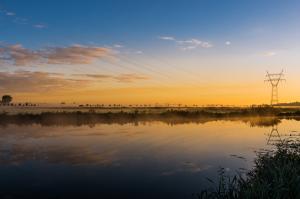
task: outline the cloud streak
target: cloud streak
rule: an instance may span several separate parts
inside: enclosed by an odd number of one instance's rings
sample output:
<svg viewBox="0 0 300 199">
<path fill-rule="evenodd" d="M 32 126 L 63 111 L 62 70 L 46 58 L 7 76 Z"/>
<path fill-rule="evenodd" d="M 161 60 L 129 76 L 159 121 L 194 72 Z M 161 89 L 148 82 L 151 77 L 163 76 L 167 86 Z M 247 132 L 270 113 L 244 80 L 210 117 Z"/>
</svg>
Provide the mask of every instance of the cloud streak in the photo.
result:
<svg viewBox="0 0 300 199">
<path fill-rule="evenodd" d="M 136 74 L 132 73 L 130 73 L 128 74 L 111 75 L 101 74 L 77 74 L 74 76 L 85 77 L 96 80 L 100 80 L 109 79 L 114 80 L 118 82 L 125 83 L 130 83 L 135 82 L 141 80 L 147 80 L 151 78 L 145 75 Z"/>
<path fill-rule="evenodd" d="M 36 72 L 22 71 L 18 71 L 13 73 L 4 72 L 0 72 L 0 91 L 11 92 L 41 92 L 59 90 L 71 89 L 75 89 L 79 87 L 81 88 L 86 85 L 87 85 L 88 81 L 82 80 L 69 79 L 65 79 L 63 75 L 55 74 L 56 73 Z"/>
<path fill-rule="evenodd" d="M 17 44 L 18 45 L 5 46 L 0 48 L 0 60 L 4 63 L 11 63 L 14 65 L 19 66 L 23 66 L 29 64 L 33 64 L 37 62 L 41 57 L 40 53 L 36 51 L 34 51 L 27 49 L 23 48 L 21 45 Z"/>
<path fill-rule="evenodd" d="M 96 82 L 104 81 L 113 81 L 123 83 L 130 83 L 135 82 L 141 80 L 146 80 L 150 78 L 144 75 L 134 74 L 121 74 L 117 75 L 97 74 L 75 74 L 70 76 L 66 76 L 60 73 L 36 72 L 26 71 L 17 71 L 15 72 L 0 72 L 0 92 L 16 93 L 19 92 L 30 93 L 34 92 L 59 91 L 74 90 L 83 89 L 87 88 Z"/>
<path fill-rule="evenodd" d="M 4 13 L 8 16 L 15 16 L 15 13 L 11 12 L 6 12 Z"/>
<path fill-rule="evenodd" d="M 39 29 L 43 29 L 48 27 L 44 24 L 36 24 L 32 26 Z"/>
<path fill-rule="evenodd" d="M 263 51 L 262 56 L 267 57 L 272 57 L 278 54 L 274 51 L 266 51 L 268 52 L 264 52 Z"/>
<path fill-rule="evenodd" d="M 99 47 L 93 47 L 77 45 L 72 45 L 74 46 L 66 47 L 60 47 L 50 48 L 42 53 L 43 58 L 47 59 L 47 63 L 50 64 L 90 64 L 97 60 L 97 59 L 101 59 L 107 57 L 111 55 L 111 50 L 107 48 Z"/>
<path fill-rule="evenodd" d="M 19 17 L 15 12 L 12 12 L 3 8 L 3 7 L 4 6 L 0 7 L 0 14 L 1 14 L 11 19 L 13 23 L 17 24 L 26 25 L 32 25 L 32 27 L 40 29 L 46 28 L 47 26 L 43 24 L 36 24 L 28 19 L 23 17 Z"/>
<path fill-rule="evenodd" d="M 170 36 L 160 36 L 159 39 L 164 40 L 175 41 L 175 38 Z"/>
<path fill-rule="evenodd" d="M 27 49 L 19 44 L 14 45 L 6 46 L 0 46 L 0 63 L 8 64 L 18 66 L 25 66 L 37 64 L 90 64 L 98 59 L 107 58 L 112 56 L 112 51 L 107 48 L 95 46 L 90 46 L 74 45 L 67 47 L 54 47 L 36 50 Z"/>
<path fill-rule="evenodd" d="M 174 37 L 170 36 L 160 36 L 159 39 L 161 40 L 172 41 L 176 43 L 182 50 L 193 50 L 199 48 L 210 48 L 214 46 L 209 42 L 207 41 L 202 41 L 198 39 L 194 39 L 183 40 L 179 40 Z"/>
</svg>

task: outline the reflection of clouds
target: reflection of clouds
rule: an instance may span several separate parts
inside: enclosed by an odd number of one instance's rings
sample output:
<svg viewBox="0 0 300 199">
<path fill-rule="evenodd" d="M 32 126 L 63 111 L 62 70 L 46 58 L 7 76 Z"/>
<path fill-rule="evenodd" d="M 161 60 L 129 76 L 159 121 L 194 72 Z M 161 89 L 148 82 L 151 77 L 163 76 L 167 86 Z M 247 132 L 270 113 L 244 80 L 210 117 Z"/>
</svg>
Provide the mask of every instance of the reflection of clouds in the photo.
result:
<svg viewBox="0 0 300 199">
<path fill-rule="evenodd" d="M 118 161 L 120 156 L 119 151 L 107 144 L 102 140 L 101 145 L 98 147 L 95 141 L 96 136 L 101 136 L 109 134 L 102 129 L 89 129 L 87 132 L 86 128 L 51 128 L 53 127 L 42 128 L 37 125 L 30 127 L 28 126 L 25 128 L 10 125 L 4 129 L 0 127 L 0 164 L 21 164 L 28 161 L 38 161 L 56 164 L 83 165 L 119 165 Z M 89 136 L 95 136 L 91 140 Z"/>
<path fill-rule="evenodd" d="M 17 165 L 30 161 L 39 161 L 54 164 L 85 165 L 119 166 L 121 160 L 126 156 L 126 152 L 123 151 L 124 145 L 118 146 L 120 139 L 134 136 L 143 132 L 124 127 L 111 131 L 111 125 L 97 126 L 95 128 L 77 127 L 42 127 L 39 125 L 27 126 L 25 127 L 13 125 L 9 125 L 4 128 L 0 128 L 0 164 Z"/>
<path fill-rule="evenodd" d="M 146 132 L 139 130 L 138 130 L 127 128 L 122 128 L 124 129 L 119 129 L 119 130 L 114 132 L 115 134 L 119 134 L 127 137 L 133 137 L 137 135 L 140 135 Z"/>
<path fill-rule="evenodd" d="M 191 162 L 185 162 L 183 163 L 177 167 L 177 169 L 162 172 L 161 175 L 166 176 L 175 175 L 177 173 L 185 172 L 192 173 L 196 173 L 204 171 L 209 169 L 213 166 L 209 165 L 199 165 L 195 163 Z"/>
<path fill-rule="evenodd" d="M 69 136 L 74 138 L 77 137 L 98 137 L 109 136 L 111 133 L 108 131 L 105 129 L 110 127 L 109 125 L 105 128 L 101 128 L 95 125 L 87 130 L 85 126 L 78 127 L 74 127 L 70 126 L 62 128 L 58 126 L 53 126 L 41 127 L 40 125 L 24 126 L 25 128 L 21 125 L 22 126 L 16 125 L 8 125 L 4 127 L 0 127 L 0 145 L 3 139 L 3 143 L 7 139 L 12 138 L 19 141 L 21 140 L 32 139 L 55 138 L 60 138 L 65 136 Z M 116 135 L 120 135 L 128 137 L 133 137 L 145 133 L 144 131 L 130 128 L 119 128 L 113 131 L 112 134 Z"/>
<path fill-rule="evenodd" d="M 86 146 L 59 146 L 57 145 L 51 146 L 48 145 L 44 146 L 27 144 L 21 143 L 23 144 L 13 144 L 8 148 L 0 149 L 0 163 L 3 164 L 17 165 L 29 161 L 38 161 L 56 164 L 82 165 L 94 165 L 92 164 L 101 165 L 113 165 L 115 162 L 117 165 L 116 151 L 107 151 L 99 152 L 93 151 L 90 147 Z"/>
<path fill-rule="evenodd" d="M 14 138 L 13 139 L 17 141 L 29 139 L 53 138 L 56 138 L 66 136 L 78 137 L 83 136 L 103 136 L 108 135 L 106 131 L 100 128 L 92 128 L 87 131 L 85 127 L 79 127 L 75 128 L 71 127 L 57 128 L 56 126 L 46 127 L 42 127 L 39 125 L 24 126 L 20 125 L 21 126 L 15 125 L 8 125 L 5 127 L 0 128 L 0 143 L 2 139 L 4 143 L 6 139 Z"/>
<path fill-rule="evenodd" d="M 229 155 L 232 157 L 246 161 L 248 160 L 244 157 L 239 155 L 233 154 Z"/>
</svg>

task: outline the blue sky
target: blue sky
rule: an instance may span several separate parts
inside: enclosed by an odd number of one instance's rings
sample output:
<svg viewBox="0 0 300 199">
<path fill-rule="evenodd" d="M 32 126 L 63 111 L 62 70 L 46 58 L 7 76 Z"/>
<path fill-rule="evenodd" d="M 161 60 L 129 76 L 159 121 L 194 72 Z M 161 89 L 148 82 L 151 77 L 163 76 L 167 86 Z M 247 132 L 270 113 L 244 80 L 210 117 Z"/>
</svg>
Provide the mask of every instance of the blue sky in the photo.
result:
<svg viewBox="0 0 300 199">
<path fill-rule="evenodd" d="M 252 1 L 241 1 L 237 0 L 229 1 L 219 1 L 215 0 L 205 1 L 194 0 L 184 1 L 156 1 L 134 0 L 129 1 L 111 0 L 96 0 L 80 1 L 54 0 L 48 1 L 28 0 L 24 1 L 10 0 L 2 0 L 0 6 L 4 9 L 11 13 L 15 13 L 15 16 L 1 16 L 1 40 L 10 43 L 21 43 L 27 47 L 39 47 L 42 45 L 66 45 L 74 43 L 86 44 L 95 43 L 104 44 L 125 43 L 129 45 L 150 47 L 159 42 L 155 40 L 158 36 L 165 35 L 171 35 L 182 39 L 189 38 L 201 38 L 215 42 L 220 43 L 230 40 L 239 42 L 249 36 L 251 40 L 251 31 L 258 32 L 263 28 L 267 29 L 265 34 L 273 34 L 275 38 L 284 35 L 287 29 L 295 30 L 299 16 L 300 1 L 268 1 L 264 0 Z M 26 19 L 26 25 L 22 25 L 12 21 L 17 17 Z M 263 34 L 256 40 L 272 38 L 272 36 Z M 47 28 L 35 28 L 31 26 L 42 24 Z"/>
<path fill-rule="evenodd" d="M 300 27 L 300 2 L 295 0 L 253 0 L 249 1 L 233 0 L 224 1 L 216 0 L 190 0 L 186 1 L 166 0 L 162 1 L 156 0 L 88 0 L 84 1 L 58 0 L 45 1 L 37 0 L 0 0 L 0 71 L 5 78 L 16 78 L 22 82 L 21 76 L 31 76 L 41 82 L 40 77 L 53 78 L 50 73 L 58 73 L 66 75 L 69 80 L 75 73 L 77 80 L 81 74 L 87 78 L 92 78 L 89 73 L 96 74 L 103 83 L 96 85 L 104 89 L 111 88 L 164 87 L 188 85 L 196 87 L 205 87 L 205 96 L 211 95 L 210 90 L 216 89 L 227 95 L 236 96 L 235 102 L 246 94 L 233 88 L 236 84 L 245 86 L 239 90 L 251 89 L 262 96 L 256 103 L 262 102 L 269 97 L 263 89 L 263 77 L 266 70 L 277 72 L 283 68 L 290 73 L 290 81 L 289 90 L 283 95 L 285 100 L 293 100 L 289 95 L 298 83 L 296 74 L 300 72 L 298 59 Z M 43 72 L 48 74 L 30 74 L 26 73 L 8 74 L 20 71 Z M 255 98 L 249 98 L 246 103 L 255 102 Z M 1 88 L 5 90 L 6 80 Z M 89 88 L 93 87 L 95 83 L 90 83 Z M 58 82 L 66 81 L 58 78 Z M 197 100 L 201 100 L 201 96 L 197 96 Z M 211 98 L 221 98 L 215 95 Z M 222 90 L 224 84 L 226 88 Z"/>
</svg>

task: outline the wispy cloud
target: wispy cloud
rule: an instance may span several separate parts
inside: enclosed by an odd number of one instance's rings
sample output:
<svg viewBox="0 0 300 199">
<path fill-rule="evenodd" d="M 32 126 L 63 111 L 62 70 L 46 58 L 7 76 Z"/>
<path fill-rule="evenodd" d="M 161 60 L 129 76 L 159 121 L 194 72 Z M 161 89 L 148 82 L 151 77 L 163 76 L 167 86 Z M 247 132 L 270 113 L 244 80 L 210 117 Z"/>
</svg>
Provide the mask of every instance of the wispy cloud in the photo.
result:
<svg viewBox="0 0 300 199">
<path fill-rule="evenodd" d="M 159 39 L 164 40 L 176 41 L 175 40 L 175 38 L 170 36 L 160 36 Z"/>
<path fill-rule="evenodd" d="M 32 26 L 39 29 L 43 29 L 48 27 L 44 24 L 36 24 Z"/>
<path fill-rule="evenodd" d="M 15 13 L 11 12 L 6 12 L 4 13 L 8 16 L 15 16 Z"/>
<path fill-rule="evenodd" d="M 40 92 L 56 90 L 62 90 L 81 87 L 81 88 L 89 82 L 85 80 L 66 79 L 61 75 L 53 73 L 39 72 L 17 71 L 12 73 L 6 72 L 0 72 L 0 90 L 4 92 Z"/>
<path fill-rule="evenodd" d="M 66 47 L 54 47 L 35 50 L 28 49 L 19 44 L 14 45 L 9 45 L 11 46 L 3 45 L 0 46 L 0 62 L 17 66 L 26 66 L 36 64 L 88 64 L 92 63 L 98 59 L 101 59 L 107 57 L 112 56 L 111 50 L 107 48 L 96 46 L 90 46 L 74 45 Z"/>
<path fill-rule="evenodd" d="M 226 41 L 225 44 L 226 45 L 228 46 L 232 44 L 231 43 L 230 41 Z"/>
<path fill-rule="evenodd" d="M 113 78 L 119 81 L 119 82 L 123 82 L 124 84 L 124 82 L 129 83 L 139 80 L 146 80 L 150 78 L 147 76 L 135 74 L 122 74 L 117 76 L 116 76 Z"/>
<path fill-rule="evenodd" d="M 64 47 L 59 47 L 49 48 L 42 53 L 42 57 L 46 59 L 48 64 L 88 64 L 92 63 L 98 59 L 106 58 L 110 56 L 112 56 L 111 51 L 110 49 L 96 46 L 92 46 L 72 45 L 74 46 Z"/>
<path fill-rule="evenodd" d="M 119 48 L 123 48 L 124 46 L 120 44 L 116 44 L 112 47 Z"/>
<path fill-rule="evenodd" d="M 182 45 L 182 49 L 185 50 L 190 50 L 195 49 L 200 47 L 203 48 L 210 48 L 214 46 L 210 43 L 205 41 L 203 41 L 196 39 L 191 39 L 189 40 L 180 40 L 176 42 L 181 45 Z"/>
<path fill-rule="evenodd" d="M 96 79 L 107 79 L 113 77 L 112 75 L 98 74 L 73 74 L 73 76 L 84 77 L 86 77 Z"/>
<path fill-rule="evenodd" d="M 274 51 L 265 51 L 267 52 L 263 52 L 262 55 L 262 56 L 267 57 L 272 57 L 278 54 Z"/>
<path fill-rule="evenodd" d="M 28 19 L 19 17 L 15 17 L 13 20 L 14 23 L 24 25 L 28 25 L 29 24 Z"/>
<path fill-rule="evenodd" d="M 46 25 L 42 23 L 38 23 L 36 24 L 31 20 L 30 20 L 27 18 L 18 16 L 15 12 L 14 12 L 7 10 L 2 6 L 1 8 L 0 6 L 0 14 L 1 14 L 10 18 L 11 21 L 16 24 L 25 25 L 29 25 L 35 28 L 42 29 L 47 27 Z"/>
<path fill-rule="evenodd" d="M 139 50 L 138 50 L 133 53 L 137 54 L 143 54 L 143 51 Z"/>
<path fill-rule="evenodd" d="M 135 82 L 141 80 L 146 80 L 150 79 L 150 77 L 145 75 L 130 73 L 128 74 L 111 75 L 101 74 L 77 74 L 73 76 L 85 77 L 100 80 L 104 80 L 109 79 L 114 80 L 118 82 L 125 83 L 130 83 Z"/>
<path fill-rule="evenodd" d="M 23 48 L 22 45 L 18 44 L 14 45 L 6 46 L 1 46 L 0 49 L 0 61 L 3 63 L 8 64 L 12 64 L 16 66 L 24 66 L 29 64 L 33 64 L 37 62 L 41 57 L 40 53 L 37 51 L 31 51 L 33 50 Z"/>
<path fill-rule="evenodd" d="M 8 16 L 14 16 L 17 15 L 13 12 L 11 12 L 3 8 L 3 6 L 1 6 L 0 9 L 0 13 L 5 15 Z"/>
<path fill-rule="evenodd" d="M 195 39 L 179 40 L 174 37 L 170 36 L 160 36 L 159 39 L 163 40 L 172 41 L 176 43 L 182 50 L 193 50 L 199 48 L 210 48 L 214 46 L 209 42 L 207 41 L 198 40 L 200 39 Z"/>
<path fill-rule="evenodd" d="M 87 88 L 92 85 L 96 82 L 97 83 L 104 81 L 113 81 L 123 83 L 132 83 L 137 81 L 150 79 L 149 77 L 144 75 L 136 74 L 121 74 L 117 75 L 101 74 L 82 74 L 66 75 L 59 73 L 40 72 L 24 71 L 16 71 L 14 72 L 0 72 L 0 92 L 18 93 L 27 92 L 31 93 L 34 92 L 57 91 L 63 91 L 83 89 Z"/>
</svg>

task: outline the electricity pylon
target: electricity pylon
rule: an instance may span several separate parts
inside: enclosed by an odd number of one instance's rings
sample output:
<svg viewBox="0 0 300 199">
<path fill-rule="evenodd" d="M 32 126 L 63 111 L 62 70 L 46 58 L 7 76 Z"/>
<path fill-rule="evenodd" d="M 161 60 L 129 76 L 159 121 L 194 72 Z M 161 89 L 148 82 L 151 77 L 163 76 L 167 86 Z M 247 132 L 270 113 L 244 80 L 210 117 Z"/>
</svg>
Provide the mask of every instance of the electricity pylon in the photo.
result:
<svg viewBox="0 0 300 199">
<path fill-rule="evenodd" d="M 282 78 L 284 77 L 284 75 L 282 69 L 281 73 L 273 74 L 271 74 L 267 71 L 266 79 L 265 82 L 270 82 L 272 87 L 271 98 L 271 105 L 274 105 L 279 103 L 278 96 L 278 88 L 279 82 L 284 81 L 286 80 Z"/>
</svg>

